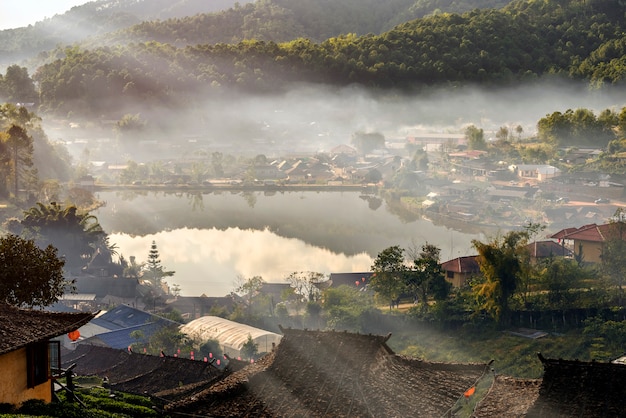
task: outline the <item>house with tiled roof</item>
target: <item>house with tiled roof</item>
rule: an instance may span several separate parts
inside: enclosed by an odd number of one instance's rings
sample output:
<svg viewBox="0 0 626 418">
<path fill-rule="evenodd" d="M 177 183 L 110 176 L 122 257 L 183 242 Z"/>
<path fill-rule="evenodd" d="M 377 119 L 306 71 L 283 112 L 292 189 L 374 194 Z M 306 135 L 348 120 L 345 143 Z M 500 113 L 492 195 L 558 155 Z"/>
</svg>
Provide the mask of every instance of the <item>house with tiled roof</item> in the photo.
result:
<svg viewBox="0 0 626 418">
<path fill-rule="evenodd" d="M 476 261 L 477 256 L 472 256 L 458 257 L 441 263 L 441 267 L 444 271 L 446 280 L 451 283 L 455 287 L 463 287 L 470 278 L 479 274 L 480 274 L 480 269 L 477 260 Z"/>
<path fill-rule="evenodd" d="M 96 315 L 92 313 L 55 313 L 47 311 L 19 309 L 5 304 L 0 304 L 0 369 L 2 373 L 0 377 L 0 403 L 7 403 L 17 405 L 31 399 L 37 399 L 51 403 L 53 387 L 52 380 L 56 375 L 55 370 L 61 367 L 60 351 L 60 342 L 53 339 L 78 329 Z"/>
<path fill-rule="evenodd" d="M 587 263 L 600 263 L 605 243 L 609 240 L 619 238 L 626 240 L 626 228 L 620 230 L 621 223 L 610 223 L 598 225 L 594 223 L 586 225 L 576 229 L 568 228 L 560 231 L 550 236 L 550 238 L 569 241 L 571 243 L 565 245 L 571 245 L 574 256 Z"/>
<path fill-rule="evenodd" d="M 566 247 L 563 239 L 560 243 L 552 240 L 544 240 L 540 241 L 536 241 L 526 245 L 525 249 L 528 253 L 530 255 L 531 263 L 535 263 L 541 260 L 553 257 L 562 257 L 571 258 L 573 255 L 572 251 Z"/>
</svg>

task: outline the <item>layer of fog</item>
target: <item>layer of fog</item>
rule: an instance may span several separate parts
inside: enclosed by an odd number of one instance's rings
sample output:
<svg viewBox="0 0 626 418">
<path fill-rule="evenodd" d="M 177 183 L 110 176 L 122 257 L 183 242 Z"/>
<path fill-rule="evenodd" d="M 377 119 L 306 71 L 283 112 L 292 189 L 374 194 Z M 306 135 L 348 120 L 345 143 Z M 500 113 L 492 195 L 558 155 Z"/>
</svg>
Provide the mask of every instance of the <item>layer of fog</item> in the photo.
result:
<svg viewBox="0 0 626 418">
<path fill-rule="evenodd" d="M 201 103 L 195 102 L 168 110 L 142 107 L 142 103 L 126 103 L 120 113 L 103 126 L 96 121 L 66 120 L 48 124 L 51 139 L 66 141 L 73 156 L 77 158 L 88 148 L 95 159 L 119 161 L 124 158 L 139 161 L 161 158 L 187 157 L 198 150 L 251 155 L 263 154 L 275 156 L 282 153 L 327 151 L 340 144 L 349 144 L 355 132 L 381 132 L 389 140 L 401 140 L 421 132 L 461 134 L 468 125 L 472 124 L 484 130 L 489 140 L 500 127 L 507 127 L 513 133 L 519 125 L 523 128 L 522 138 L 535 135 L 538 120 L 555 111 L 564 112 L 569 109 L 586 108 L 598 113 L 607 108 L 619 111 L 626 103 L 622 89 L 612 88 L 592 89 L 582 84 L 543 81 L 512 88 L 487 88 L 465 87 L 432 89 L 419 94 L 391 93 L 377 93 L 355 86 L 340 88 L 316 85 L 301 86 L 282 93 L 259 95 L 234 94 L 208 97 Z M 112 124 L 125 114 L 137 115 L 147 124 L 143 134 L 136 133 L 118 142 Z M 111 145 L 125 144 L 121 150 Z M 44 118 L 44 124 L 51 121 Z"/>
</svg>

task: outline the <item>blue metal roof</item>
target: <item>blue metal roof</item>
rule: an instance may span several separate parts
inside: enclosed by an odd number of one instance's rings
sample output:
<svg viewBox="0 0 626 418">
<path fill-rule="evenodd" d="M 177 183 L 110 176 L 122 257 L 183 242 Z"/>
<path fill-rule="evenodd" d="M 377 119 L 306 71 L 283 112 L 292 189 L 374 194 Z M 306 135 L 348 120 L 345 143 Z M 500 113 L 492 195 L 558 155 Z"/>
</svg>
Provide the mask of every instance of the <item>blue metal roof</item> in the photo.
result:
<svg viewBox="0 0 626 418">
<path fill-rule="evenodd" d="M 118 349 L 127 349 L 130 345 L 138 343 L 146 343 L 152 335 L 164 326 L 162 323 L 154 322 L 121 329 L 99 334 L 93 337 L 100 340 L 108 347 Z M 141 331 L 142 335 L 142 338 L 138 339 L 130 335 L 135 331 Z M 88 343 L 88 339 L 83 342 Z"/>
</svg>

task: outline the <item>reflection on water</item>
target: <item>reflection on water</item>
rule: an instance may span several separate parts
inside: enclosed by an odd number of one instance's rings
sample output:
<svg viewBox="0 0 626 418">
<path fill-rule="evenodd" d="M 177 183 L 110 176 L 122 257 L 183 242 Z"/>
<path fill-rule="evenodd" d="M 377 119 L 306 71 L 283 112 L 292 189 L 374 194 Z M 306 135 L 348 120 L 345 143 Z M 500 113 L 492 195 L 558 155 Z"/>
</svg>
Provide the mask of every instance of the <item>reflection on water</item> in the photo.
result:
<svg viewBox="0 0 626 418">
<path fill-rule="evenodd" d="M 392 212 L 385 202 L 374 196 L 364 196 L 357 192 L 293 192 L 268 195 L 261 192 L 231 193 L 181 193 L 145 192 L 140 194 L 124 192 L 100 192 L 99 198 L 108 203 L 94 213 L 105 230 L 111 235 L 110 242 L 116 244 L 124 257 L 136 256 L 138 261 L 145 261 L 152 241 L 156 240 L 164 267 L 177 272 L 170 282 L 180 284 L 183 295 L 223 296 L 233 289 L 237 275 L 248 277 L 259 275 L 267 282 L 282 282 L 293 271 L 315 271 L 327 274 L 331 272 L 368 271 L 378 253 L 389 246 L 398 245 L 404 248 L 417 247 L 426 242 L 439 246 L 444 259 L 473 254 L 471 240 L 482 236 L 455 231 L 423 219 L 402 219 Z"/>
</svg>

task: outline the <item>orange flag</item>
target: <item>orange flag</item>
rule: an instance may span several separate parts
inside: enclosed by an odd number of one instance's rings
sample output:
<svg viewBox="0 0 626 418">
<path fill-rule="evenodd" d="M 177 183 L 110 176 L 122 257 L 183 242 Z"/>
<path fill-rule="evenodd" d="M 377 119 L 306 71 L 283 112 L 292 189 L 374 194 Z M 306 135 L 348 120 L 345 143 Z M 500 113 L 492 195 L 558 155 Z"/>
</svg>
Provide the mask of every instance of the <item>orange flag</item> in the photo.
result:
<svg viewBox="0 0 626 418">
<path fill-rule="evenodd" d="M 470 387 L 468 390 L 464 392 L 464 396 L 467 398 L 468 398 L 474 394 L 476 389 L 475 386 Z"/>
</svg>

